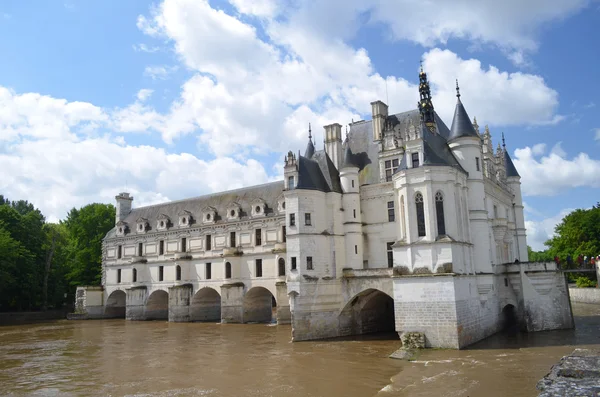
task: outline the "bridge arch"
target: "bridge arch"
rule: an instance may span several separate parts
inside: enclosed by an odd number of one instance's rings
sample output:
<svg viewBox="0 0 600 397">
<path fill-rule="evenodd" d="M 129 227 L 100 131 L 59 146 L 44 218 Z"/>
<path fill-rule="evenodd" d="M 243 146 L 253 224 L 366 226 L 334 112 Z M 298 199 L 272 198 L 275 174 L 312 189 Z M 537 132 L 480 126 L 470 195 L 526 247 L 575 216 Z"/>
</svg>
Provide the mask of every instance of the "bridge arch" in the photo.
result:
<svg viewBox="0 0 600 397">
<path fill-rule="evenodd" d="M 340 313 L 339 318 L 340 336 L 354 335 L 359 335 L 378 332 L 394 332 L 395 326 L 394 301 L 392 297 L 381 290 L 370 288 L 357 294 L 350 299 Z"/>
<path fill-rule="evenodd" d="M 108 297 L 105 306 L 104 314 L 106 318 L 125 318 L 126 306 L 126 293 L 121 290 L 114 290 Z"/>
<path fill-rule="evenodd" d="M 246 323 L 250 322 L 265 323 L 271 323 L 274 317 L 273 312 L 276 311 L 277 304 L 274 296 L 267 288 L 261 287 L 253 287 L 248 290 L 244 296 L 243 305 L 243 322 Z"/>
<path fill-rule="evenodd" d="M 168 292 L 161 289 L 155 291 L 151 293 L 146 302 L 145 309 L 144 311 L 146 320 L 168 320 L 168 305 L 169 297 Z"/>
<path fill-rule="evenodd" d="M 210 287 L 203 287 L 195 293 L 190 304 L 190 321 L 221 321 L 221 296 L 216 290 Z"/>
</svg>

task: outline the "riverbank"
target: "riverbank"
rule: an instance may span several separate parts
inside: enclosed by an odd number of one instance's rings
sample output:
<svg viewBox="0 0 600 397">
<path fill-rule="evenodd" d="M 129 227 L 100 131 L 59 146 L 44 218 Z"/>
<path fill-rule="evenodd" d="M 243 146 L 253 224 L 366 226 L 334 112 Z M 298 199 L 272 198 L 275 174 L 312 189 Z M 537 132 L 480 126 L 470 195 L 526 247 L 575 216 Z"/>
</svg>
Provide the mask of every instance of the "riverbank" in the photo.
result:
<svg viewBox="0 0 600 397">
<path fill-rule="evenodd" d="M 5 325 L 20 325 L 29 324 L 52 321 L 54 320 L 65 319 L 69 310 L 65 308 L 66 309 L 30 312 L 4 312 L 0 313 L 0 326 Z"/>
<path fill-rule="evenodd" d="M 569 287 L 569 291 L 570 297 L 571 302 L 583 303 L 594 304 L 600 304 L 600 288 L 585 288 Z"/>
<path fill-rule="evenodd" d="M 565 397 L 598 396 L 600 393 L 600 350 L 594 349 L 575 349 L 571 354 L 562 358 L 559 363 L 553 366 L 549 374 L 539 381 L 537 387 L 541 392 L 538 397 L 546 397 L 561 396 Z"/>
</svg>

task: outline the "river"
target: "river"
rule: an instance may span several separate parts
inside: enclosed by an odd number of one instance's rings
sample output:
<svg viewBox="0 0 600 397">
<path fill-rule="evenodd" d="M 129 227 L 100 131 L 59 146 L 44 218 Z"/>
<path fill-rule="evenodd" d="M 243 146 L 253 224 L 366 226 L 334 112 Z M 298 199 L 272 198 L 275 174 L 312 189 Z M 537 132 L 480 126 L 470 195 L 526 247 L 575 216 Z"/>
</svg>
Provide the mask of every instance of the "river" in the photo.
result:
<svg viewBox="0 0 600 397">
<path fill-rule="evenodd" d="M 11 396 L 335 396 L 470 396 L 512 396 L 537 396 L 535 385 L 563 355 L 569 354 L 575 347 L 600 346 L 600 305 L 574 304 L 577 330 L 547 332 L 514 336 L 496 335 L 465 350 L 425 350 L 413 363 L 386 358 L 400 345 L 388 335 L 379 335 L 337 340 L 290 343 L 290 326 L 149 322 L 134 322 L 122 320 L 73 321 L 63 320 L 41 324 L 0 327 L 0 394 Z"/>
</svg>

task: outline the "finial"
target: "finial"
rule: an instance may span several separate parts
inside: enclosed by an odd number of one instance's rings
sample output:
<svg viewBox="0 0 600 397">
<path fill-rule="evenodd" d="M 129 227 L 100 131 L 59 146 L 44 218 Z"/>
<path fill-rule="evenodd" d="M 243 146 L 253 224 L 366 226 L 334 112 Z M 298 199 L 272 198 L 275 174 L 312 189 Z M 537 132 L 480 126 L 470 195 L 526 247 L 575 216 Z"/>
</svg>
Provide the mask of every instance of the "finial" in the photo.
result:
<svg viewBox="0 0 600 397">
<path fill-rule="evenodd" d="M 420 63 L 420 74 L 424 74 L 423 66 L 423 62 L 421 58 Z"/>
<path fill-rule="evenodd" d="M 461 95 L 460 94 L 459 88 L 458 79 L 456 79 L 456 89 L 457 95 L 456 93 L 457 98 L 460 98 Z"/>
<path fill-rule="evenodd" d="M 311 131 L 311 124 L 309 121 L 309 130 L 308 128 L 309 134 L 309 140 L 313 139 L 312 138 Z"/>
<path fill-rule="evenodd" d="M 505 141 L 504 133 L 502 131 L 502 145 L 504 149 L 506 148 Z"/>
<path fill-rule="evenodd" d="M 346 141 L 348 138 L 348 125 L 346 125 Z"/>
</svg>

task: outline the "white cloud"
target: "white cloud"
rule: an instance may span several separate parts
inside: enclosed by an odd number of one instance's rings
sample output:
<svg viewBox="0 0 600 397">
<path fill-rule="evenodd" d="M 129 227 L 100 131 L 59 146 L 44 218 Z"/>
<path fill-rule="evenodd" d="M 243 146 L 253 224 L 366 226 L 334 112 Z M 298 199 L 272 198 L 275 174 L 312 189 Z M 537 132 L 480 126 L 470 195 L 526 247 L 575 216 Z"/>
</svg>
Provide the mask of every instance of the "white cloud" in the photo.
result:
<svg viewBox="0 0 600 397">
<path fill-rule="evenodd" d="M 137 99 L 142 102 L 146 100 L 152 95 L 153 91 L 152 89 L 142 89 L 140 90 L 139 90 L 136 96 Z"/>
<path fill-rule="evenodd" d="M 178 67 L 176 66 L 154 65 L 156 66 L 147 66 L 144 71 L 144 74 L 150 77 L 154 80 L 160 79 L 161 80 L 167 79 L 169 75 L 178 70 Z"/>
<path fill-rule="evenodd" d="M 278 13 L 279 7 L 277 1 L 273 0 L 230 0 L 230 3 L 236 7 L 240 13 L 244 14 L 253 15 L 259 17 L 273 17 Z"/>
<path fill-rule="evenodd" d="M 158 51 L 161 49 L 157 46 L 149 46 L 145 44 L 141 43 L 139 44 L 135 44 L 132 46 L 135 52 L 142 52 L 153 53 Z"/>
<path fill-rule="evenodd" d="M 569 160 L 558 142 L 547 156 L 542 156 L 539 149 L 528 147 L 515 150 L 513 161 L 521 176 L 523 194 L 530 196 L 550 196 L 565 193 L 570 189 L 583 186 L 594 187 L 600 187 L 600 160 L 592 159 L 585 153 L 581 153 Z"/>
<path fill-rule="evenodd" d="M 544 242 L 553 237 L 556 225 L 561 222 L 564 217 L 574 210 L 572 209 L 563 209 L 557 214 L 553 216 L 537 221 L 527 219 L 529 214 L 526 213 L 526 218 L 525 225 L 527 232 L 527 239 L 528 245 L 532 247 L 533 250 L 538 251 L 548 249 L 544 246 Z"/>
<path fill-rule="evenodd" d="M 600 128 L 595 128 L 597 129 L 593 129 L 593 130 L 595 134 L 594 139 L 596 140 L 600 140 Z"/>
</svg>

